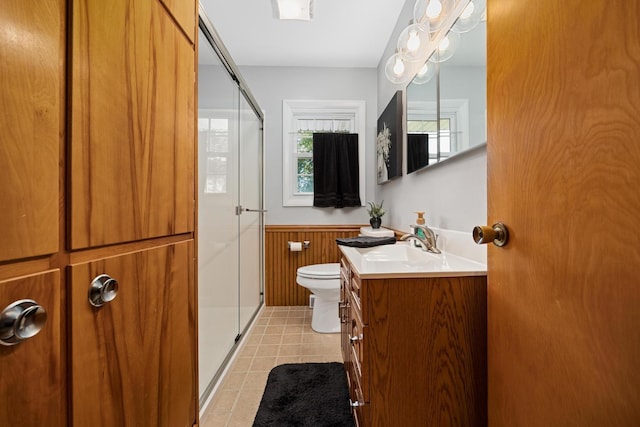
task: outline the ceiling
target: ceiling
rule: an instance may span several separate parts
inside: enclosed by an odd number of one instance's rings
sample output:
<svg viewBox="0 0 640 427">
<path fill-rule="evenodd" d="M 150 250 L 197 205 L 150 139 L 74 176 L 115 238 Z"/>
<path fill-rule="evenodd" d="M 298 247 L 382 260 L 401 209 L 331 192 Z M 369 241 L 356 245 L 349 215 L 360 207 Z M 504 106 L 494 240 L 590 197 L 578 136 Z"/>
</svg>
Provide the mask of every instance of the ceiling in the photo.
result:
<svg viewBox="0 0 640 427">
<path fill-rule="evenodd" d="M 374 68 L 378 65 L 406 0 L 314 0 L 313 19 L 309 21 L 281 21 L 274 18 L 271 0 L 199 0 L 236 64 L 242 66 L 294 66 L 317 67 L 359 67 Z"/>
</svg>

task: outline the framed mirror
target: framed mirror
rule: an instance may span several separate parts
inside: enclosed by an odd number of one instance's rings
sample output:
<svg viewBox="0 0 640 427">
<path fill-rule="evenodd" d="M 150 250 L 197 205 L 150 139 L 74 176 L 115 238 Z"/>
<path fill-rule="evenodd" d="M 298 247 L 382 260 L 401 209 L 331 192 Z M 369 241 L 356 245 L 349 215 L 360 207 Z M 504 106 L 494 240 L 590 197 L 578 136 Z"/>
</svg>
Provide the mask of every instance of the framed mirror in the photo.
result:
<svg viewBox="0 0 640 427">
<path fill-rule="evenodd" d="M 411 173 L 453 157 L 486 142 L 486 21 L 481 21 L 470 31 L 462 33 L 448 32 L 455 50 L 451 51 L 437 50 L 406 88 L 407 173 Z M 430 72 L 434 74 L 428 79 L 424 79 Z M 424 146 L 428 147 L 426 156 L 424 152 Z"/>
<path fill-rule="evenodd" d="M 481 21 L 475 28 L 468 32 L 457 35 L 459 44 L 451 57 L 447 60 L 439 63 L 439 102 L 440 124 L 439 132 L 440 138 L 440 161 L 445 160 L 450 157 L 486 142 L 486 21 Z"/>
<path fill-rule="evenodd" d="M 429 60 L 422 67 L 407 88 L 406 95 L 407 173 L 412 173 L 438 161 L 438 99 L 437 64 Z"/>
</svg>

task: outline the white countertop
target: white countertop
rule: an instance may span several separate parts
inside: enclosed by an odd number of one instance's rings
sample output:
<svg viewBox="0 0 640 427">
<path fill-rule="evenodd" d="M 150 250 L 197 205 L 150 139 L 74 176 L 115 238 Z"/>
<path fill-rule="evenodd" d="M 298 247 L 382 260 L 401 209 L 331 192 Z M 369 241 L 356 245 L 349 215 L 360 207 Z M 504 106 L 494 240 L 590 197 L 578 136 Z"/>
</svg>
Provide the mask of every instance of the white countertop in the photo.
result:
<svg viewBox="0 0 640 427">
<path fill-rule="evenodd" d="M 392 245 L 384 245 L 368 248 L 358 248 L 339 245 L 341 252 L 349 261 L 361 279 L 384 278 L 416 278 L 441 277 L 486 276 L 488 268 L 485 264 L 449 253 L 433 254 L 414 247 L 410 242 L 399 242 Z"/>
</svg>

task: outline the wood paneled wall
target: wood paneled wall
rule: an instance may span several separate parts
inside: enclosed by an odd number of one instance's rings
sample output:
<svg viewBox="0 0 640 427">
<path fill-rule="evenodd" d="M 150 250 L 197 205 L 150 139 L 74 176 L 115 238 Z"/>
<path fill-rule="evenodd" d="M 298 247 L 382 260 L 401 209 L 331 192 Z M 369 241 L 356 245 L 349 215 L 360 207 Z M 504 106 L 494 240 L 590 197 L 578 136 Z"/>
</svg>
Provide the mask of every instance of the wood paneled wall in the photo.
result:
<svg viewBox="0 0 640 427">
<path fill-rule="evenodd" d="M 340 252 L 336 243 L 335 238 L 358 236 L 361 225 L 266 225 L 265 230 L 265 302 L 266 306 L 301 305 L 308 305 L 310 292 L 305 288 L 296 283 L 296 269 L 304 265 L 339 262 Z M 291 252 L 288 248 L 288 241 L 297 242 L 310 241 L 309 249 L 304 249 L 300 252 Z"/>
</svg>

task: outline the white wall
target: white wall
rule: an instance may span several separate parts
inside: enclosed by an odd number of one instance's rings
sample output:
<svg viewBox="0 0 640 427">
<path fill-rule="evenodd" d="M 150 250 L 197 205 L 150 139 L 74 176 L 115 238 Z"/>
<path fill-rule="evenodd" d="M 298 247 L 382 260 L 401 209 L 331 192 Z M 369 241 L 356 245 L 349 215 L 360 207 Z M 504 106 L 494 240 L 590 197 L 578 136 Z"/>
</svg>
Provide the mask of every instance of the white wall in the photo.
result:
<svg viewBox="0 0 640 427">
<path fill-rule="evenodd" d="M 482 146 L 472 152 L 448 160 L 442 164 L 429 167 L 422 171 L 406 175 L 406 161 L 403 167 L 405 174 L 401 177 L 377 187 L 375 192 L 377 201 L 383 200 L 388 211 L 382 221 L 390 227 L 401 230 L 407 230 L 414 220 L 416 210 L 425 211 L 427 225 L 435 227 L 456 230 L 470 233 L 473 226 L 487 223 L 486 148 Z M 398 36 L 412 18 L 414 2 L 408 1 L 400 15 L 396 26 L 378 66 L 378 115 L 380 115 L 396 91 L 404 89 L 404 85 L 394 85 L 387 80 L 384 73 L 384 66 L 388 58 L 394 53 Z"/>
<path fill-rule="evenodd" d="M 376 69 L 358 68 L 354 69 L 338 68 L 265 67 L 243 66 L 240 71 L 256 100 L 265 113 L 265 205 L 268 212 L 265 217 L 266 224 L 366 224 L 369 218 L 364 207 L 335 209 L 331 208 L 297 207 L 282 207 L 283 156 L 282 149 L 282 99 L 355 100 L 364 100 L 366 104 L 366 131 L 367 149 L 365 153 L 367 167 L 366 172 L 366 200 L 373 200 L 375 187 L 375 170 L 369 166 L 374 164 L 375 158 L 374 144 L 376 131 L 377 107 L 376 85 L 377 73 Z"/>
<path fill-rule="evenodd" d="M 414 219 L 416 210 L 426 211 L 427 224 L 434 227 L 470 232 L 473 226 L 487 222 L 486 180 L 486 151 L 484 147 L 416 173 L 406 176 L 406 161 L 403 166 L 405 172 L 402 177 L 382 185 L 376 185 L 375 166 L 375 149 L 376 121 L 395 92 L 404 89 L 404 85 L 392 85 L 384 76 L 384 65 L 387 59 L 394 51 L 398 35 L 412 19 L 413 2 L 407 2 L 402 12 L 377 69 L 296 68 L 276 67 L 241 67 L 241 73 L 261 107 L 265 112 L 265 201 L 268 211 L 266 224 L 361 224 L 369 222 L 364 208 L 333 209 L 304 207 L 282 207 L 282 99 L 364 99 L 367 107 L 366 129 L 367 147 L 366 157 L 367 169 L 366 201 L 383 200 L 387 213 L 383 219 L 383 224 L 399 230 L 408 230 Z"/>
</svg>

